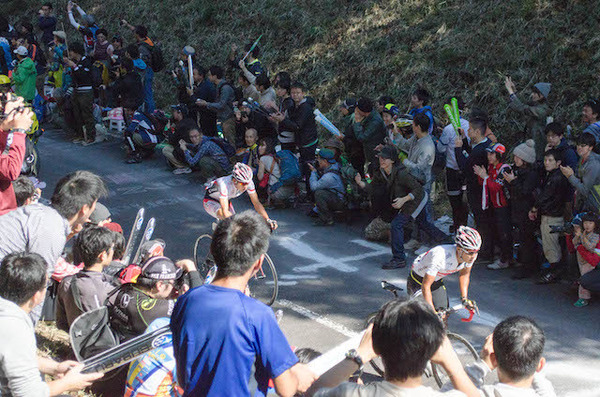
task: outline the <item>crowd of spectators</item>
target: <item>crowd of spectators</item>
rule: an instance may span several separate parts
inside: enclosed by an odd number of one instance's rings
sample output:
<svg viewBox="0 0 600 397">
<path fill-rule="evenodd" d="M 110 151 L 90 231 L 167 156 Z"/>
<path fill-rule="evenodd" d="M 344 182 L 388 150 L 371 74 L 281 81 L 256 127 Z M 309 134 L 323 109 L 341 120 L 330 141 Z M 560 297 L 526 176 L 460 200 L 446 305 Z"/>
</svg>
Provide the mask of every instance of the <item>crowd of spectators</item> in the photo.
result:
<svg viewBox="0 0 600 397">
<path fill-rule="evenodd" d="M 592 98 L 582 105 L 583 127 L 575 136 L 563 123 L 552 120 L 551 83 L 539 82 L 531 87 L 530 101 L 519 97 L 513 80 L 506 78 L 507 102 L 525 126 L 512 150 L 491 131 L 489 113 L 460 101 L 460 128 L 444 122 L 431 106 L 431 95 L 424 87 L 414 90 L 407 115 L 401 114 L 394 98 L 346 98 L 339 106 L 342 133 L 325 139 L 319 134 L 315 100 L 301 81 L 283 70 L 272 76 L 260 60 L 260 47 L 249 44 L 241 54 L 234 45 L 226 61 L 205 69 L 188 46 L 183 49 L 169 73 L 179 101 L 166 112 L 157 108 L 154 98 L 154 76 L 166 68 L 161 48 L 144 26 L 120 22 L 131 33 L 128 45 L 120 33 L 112 36 L 77 4 L 69 1 L 66 12 L 77 39 L 58 29 L 51 2 L 43 4 L 38 20 L 39 35 L 28 20 L 12 25 L 0 15 L 0 80 L 3 90 L 0 130 L 0 320 L 4 325 L 0 372 L 0 391 L 7 395 L 53 395 L 90 386 L 97 395 L 249 395 L 254 389 L 266 394 L 270 384 L 280 396 L 304 392 L 310 395 L 437 395 L 419 383 L 428 360 L 442 365 L 451 378 L 454 395 L 494 395 L 523 388 L 545 396 L 553 395 L 552 385 L 536 374 L 543 368 L 544 333 L 533 320 L 515 316 L 500 323 L 484 345 L 481 361 L 464 370 L 459 364 L 435 314 L 419 300 L 391 302 L 383 306 L 355 352 L 320 378 L 297 360 L 271 310 L 246 295 L 247 282 L 261 267 L 271 231 L 255 213 L 240 213 L 217 224 L 211 251 L 219 268 L 213 284 L 203 286 L 193 261 L 173 261 L 164 255 L 165 243 L 157 239 L 144 246 L 135 269 L 122 262 L 126 242 L 121 230 L 98 200 L 108 195 L 102 178 L 88 171 L 76 171 L 58 181 L 49 206 L 38 202 L 40 191 L 30 180 L 20 175 L 33 114 L 26 105 L 52 96 L 74 142 L 89 145 L 102 141 L 103 109 L 122 108 L 127 163 L 134 164 L 154 155 L 159 147 L 174 175 L 197 172 L 203 181 L 229 174 L 236 160 L 251 166 L 259 196 L 271 206 L 285 208 L 308 202 L 315 226 L 333 226 L 339 213 L 368 209 L 374 223 L 388 227 L 392 258 L 383 269 L 405 268 L 406 251 L 445 243 L 459 226 L 474 222 L 484 241 L 477 263 L 495 271 L 513 267 L 515 279 L 535 277 L 537 283 L 552 283 L 561 278 L 579 280 L 576 307 L 586 307 L 600 284 L 600 232 L 600 102 Z M 68 330 L 80 315 L 106 307 L 115 338 L 121 343 L 170 322 L 173 335 L 159 356 L 149 354 L 101 378 L 101 374 L 84 374 L 76 361 L 59 362 L 36 357 L 33 325 L 41 318 L 54 319 L 61 330 Z M 386 370 L 386 380 L 365 385 L 341 383 L 366 362 L 380 354 Z M 437 180 L 444 179 L 453 222 L 447 234 L 436 225 L 433 198 Z M 497 368 L 500 384 L 483 385 L 486 373 Z M 37 372 L 55 377 L 44 383 Z M 71 243 L 72 255 L 62 256 Z"/>
</svg>

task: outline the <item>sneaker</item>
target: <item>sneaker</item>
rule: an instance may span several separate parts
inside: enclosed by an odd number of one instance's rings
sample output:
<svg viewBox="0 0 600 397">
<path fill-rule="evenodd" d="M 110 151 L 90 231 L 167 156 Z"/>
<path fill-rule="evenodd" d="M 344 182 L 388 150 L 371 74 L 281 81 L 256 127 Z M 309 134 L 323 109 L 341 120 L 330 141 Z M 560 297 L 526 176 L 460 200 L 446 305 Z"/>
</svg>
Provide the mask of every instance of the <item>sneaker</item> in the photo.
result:
<svg viewBox="0 0 600 397">
<path fill-rule="evenodd" d="M 543 274 L 536 282 L 536 284 L 549 284 L 554 283 L 557 281 L 558 277 L 554 274 L 550 272 Z"/>
<path fill-rule="evenodd" d="M 89 146 L 94 144 L 98 142 L 94 139 L 89 139 L 84 141 L 83 141 L 80 143 L 84 146 Z"/>
<path fill-rule="evenodd" d="M 127 165 L 128 164 L 132 164 L 141 163 L 142 161 L 141 156 L 134 154 L 126 160 Z"/>
<path fill-rule="evenodd" d="M 420 248 L 415 250 L 414 253 L 416 255 L 420 255 L 430 250 L 430 247 L 425 245 L 422 245 Z"/>
<path fill-rule="evenodd" d="M 72 141 L 72 143 L 77 143 L 75 144 L 82 143 L 83 139 L 84 138 L 78 137 L 76 139 L 75 137 Z"/>
<path fill-rule="evenodd" d="M 386 270 L 397 269 L 403 268 L 406 267 L 406 261 L 393 258 L 390 261 L 382 266 L 382 269 Z"/>
<path fill-rule="evenodd" d="M 188 174 L 192 172 L 192 171 L 189 167 L 186 167 L 182 168 L 177 168 L 171 172 L 176 175 L 184 174 Z"/>
<path fill-rule="evenodd" d="M 510 266 L 507 262 L 503 262 L 500 260 L 498 260 L 493 263 L 488 265 L 487 264 L 487 269 L 494 270 L 499 270 L 508 268 Z"/>
<path fill-rule="evenodd" d="M 590 300 L 586 299 L 579 298 L 574 304 L 574 306 L 579 308 L 584 307 L 589 305 L 589 301 Z"/>
<path fill-rule="evenodd" d="M 313 222 L 314 227 L 315 226 L 330 226 L 334 225 L 334 224 L 333 220 L 326 220 L 318 219 Z"/>
<path fill-rule="evenodd" d="M 413 239 L 411 239 L 411 240 L 404 244 L 404 249 L 407 250 L 413 250 L 417 249 L 420 245 L 420 244 L 417 240 Z"/>
</svg>

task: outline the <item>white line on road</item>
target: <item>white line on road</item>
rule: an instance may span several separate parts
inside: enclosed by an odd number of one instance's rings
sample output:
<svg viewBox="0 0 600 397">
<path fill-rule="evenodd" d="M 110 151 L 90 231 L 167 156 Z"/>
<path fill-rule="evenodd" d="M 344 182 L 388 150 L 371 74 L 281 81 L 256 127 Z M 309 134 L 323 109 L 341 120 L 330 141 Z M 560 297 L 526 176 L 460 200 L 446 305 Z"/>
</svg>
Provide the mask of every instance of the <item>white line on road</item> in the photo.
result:
<svg viewBox="0 0 600 397">
<path fill-rule="evenodd" d="M 333 330 L 345 336 L 350 337 L 355 337 L 358 333 L 349 329 L 343 325 L 335 322 L 304 307 L 287 300 L 278 300 L 277 302 L 278 304 L 312 320 Z"/>
</svg>

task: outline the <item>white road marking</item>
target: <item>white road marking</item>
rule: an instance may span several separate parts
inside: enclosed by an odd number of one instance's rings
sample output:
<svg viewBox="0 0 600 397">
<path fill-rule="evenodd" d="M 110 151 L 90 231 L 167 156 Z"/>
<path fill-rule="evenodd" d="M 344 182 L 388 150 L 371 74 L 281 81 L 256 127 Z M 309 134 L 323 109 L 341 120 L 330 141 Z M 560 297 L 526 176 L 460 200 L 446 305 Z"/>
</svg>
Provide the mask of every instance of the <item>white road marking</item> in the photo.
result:
<svg viewBox="0 0 600 397">
<path fill-rule="evenodd" d="M 287 274 L 286 274 L 279 275 L 279 278 L 285 280 L 295 280 L 314 279 L 319 279 L 320 277 L 319 275 L 301 274 L 302 275 Z"/>
<path fill-rule="evenodd" d="M 350 337 L 354 337 L 358 333 L 349 329 L 345 326 L 341 324 L 335 322 L 304 307 L 290 301 L 284 299 L 276 301 L 278 304 L 312 320 L 333 330 L 345 336 Z"/>
</svg>

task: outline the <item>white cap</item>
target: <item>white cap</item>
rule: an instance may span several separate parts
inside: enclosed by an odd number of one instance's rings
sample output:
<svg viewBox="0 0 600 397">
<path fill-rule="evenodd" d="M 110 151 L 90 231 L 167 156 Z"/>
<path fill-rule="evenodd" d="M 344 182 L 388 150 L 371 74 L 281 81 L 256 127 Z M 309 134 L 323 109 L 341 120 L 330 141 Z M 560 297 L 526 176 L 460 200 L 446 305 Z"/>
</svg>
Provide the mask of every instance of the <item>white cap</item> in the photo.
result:
<svg viewBox="0 0 600 397">
<path fill-rule="evenodd" d="M 14 53 L 20 55 L 24 56 L 28 55 L 28 51 L 26 47 L 22 46 L 19 46 L 15 51 L 14 49 Z"/>
</svg>

